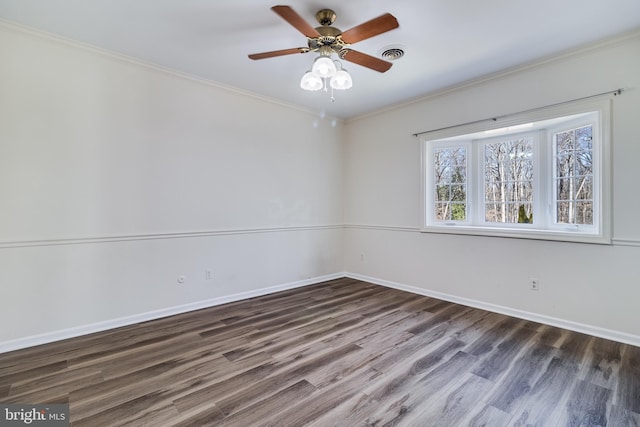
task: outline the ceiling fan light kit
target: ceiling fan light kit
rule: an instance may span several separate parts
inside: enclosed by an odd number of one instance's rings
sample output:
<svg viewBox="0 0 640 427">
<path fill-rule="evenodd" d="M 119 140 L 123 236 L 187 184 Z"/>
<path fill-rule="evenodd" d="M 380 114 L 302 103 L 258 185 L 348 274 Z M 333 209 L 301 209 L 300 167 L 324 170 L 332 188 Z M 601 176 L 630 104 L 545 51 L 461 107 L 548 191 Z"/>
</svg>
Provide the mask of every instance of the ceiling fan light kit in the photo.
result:
<svg viewBox="0 0 640 427">
<path fill-rule="evenodd" d="M 336 66 L 329 56 L 325 56 L 321 55 L 315 59 L 311 71 L 321 78 L 331 78 L 336 74 L 337 70 Z"/>
<path fill-rule="evenodd" d="M 350 75 L 346 70 L 341 68 L 336 73 L 330 80 L 330 84 L 333 89 L 342 90 L 350 89 L 352 86 L 352 79 Z"/>
<path fill-rule="evenodd" d="M 343 32 L 332 25 L 336 18 L 336 13 L 329 9 L 323 9 L 316 13 L 316 19 L 322 26 L 314 28 L 310 25 L 289 6 L 273 6 L 272 10 L 279 15 L 307 38 L 307 47 L 293 48 L 248 55 L 250 59 L 256 60 L 298 53 L 318 52 L 319 56 L 314 60 L 311 70 L 304 74 L 300 82 L 300 87 L 306 91 L 328 90 L 327 81 L 332 90 L 345 90 L 351 88 L 353 84 L 351 76 L 342 66 L 341 61 L 331 59 L 334 54 L 340 59 L 360 65 L 382 73 L 387 71 L 393 65 L 389 62 L 351 49 L 351 45 L 358 42 L 397 28 L 399 25 L 395 17 L 388 13 L 380 16 Z M 331 100 L 334 101 L 332 93 Z"/>
<path fill-rule="evenodd" d="M 322 89 L 323 85 L 323 80 L 311 71 L 307 71 L 303 76 L 300 83 L 300 87 L 305 90 L 310 91 L 316 91 Z"/>
</svg>

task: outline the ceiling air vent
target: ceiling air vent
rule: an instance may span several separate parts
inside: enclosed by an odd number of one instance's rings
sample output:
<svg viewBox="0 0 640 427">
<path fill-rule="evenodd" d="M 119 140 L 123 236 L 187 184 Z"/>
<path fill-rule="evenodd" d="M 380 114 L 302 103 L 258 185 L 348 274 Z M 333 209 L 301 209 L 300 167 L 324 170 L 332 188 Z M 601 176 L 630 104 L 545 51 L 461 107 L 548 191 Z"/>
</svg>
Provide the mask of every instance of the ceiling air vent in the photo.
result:
<svg viewBox="0 0 640 427">
<path fill-rule="evenodd" d="M 389 46 L 384 48 L 379 51 L 379 55 L 384 59 L 388 61 L 394 61 L 404 56 L 405 52 L 403 48 L 399 46 Z"/>
</svg>

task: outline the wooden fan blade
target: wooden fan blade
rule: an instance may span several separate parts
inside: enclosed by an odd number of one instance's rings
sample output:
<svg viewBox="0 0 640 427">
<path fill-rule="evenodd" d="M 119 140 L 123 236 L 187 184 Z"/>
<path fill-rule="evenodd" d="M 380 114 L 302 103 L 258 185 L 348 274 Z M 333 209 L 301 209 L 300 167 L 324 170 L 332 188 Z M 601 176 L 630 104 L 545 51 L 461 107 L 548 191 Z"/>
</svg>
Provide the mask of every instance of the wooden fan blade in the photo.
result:
<svg viewBox="0 0 640 427">
<path fill-rule="evenodd" d="M 291 25 L 304 35 L 309 38 L 316 38 L 321 36 L 319 32 L 313 27 L 309 24 L 289 6 L 274 6 L 270 9 L 279 15 Z"/>
<path fill-rule="evenodd" d="M 257 60 L 286 55 L 294 54 L 299 53 L 304 53 L 308 52 L 308 48 L 289 48 L 291 49 L 286 49 L 274 51 L 252 54 L 248 55 L 249 59 Z"/>
<path fill-rule="evenodd" d="M 399 27 L 397 19 L 391 14 L 387 13 L 350 29 L 342 33 L 341 37 L 344 42 L 348 44 L 352 44 L 375 36 Z"/>
<path fill-rule="evenodd" d="M 351 62 L 374 70 L 383 73 L 389 70 L 393 64 L 389 62 L 383 60 L 369 55 L 361 52 L 349 49 L 341 52 L 340 56 L 343 60 Z"/>
</svg>

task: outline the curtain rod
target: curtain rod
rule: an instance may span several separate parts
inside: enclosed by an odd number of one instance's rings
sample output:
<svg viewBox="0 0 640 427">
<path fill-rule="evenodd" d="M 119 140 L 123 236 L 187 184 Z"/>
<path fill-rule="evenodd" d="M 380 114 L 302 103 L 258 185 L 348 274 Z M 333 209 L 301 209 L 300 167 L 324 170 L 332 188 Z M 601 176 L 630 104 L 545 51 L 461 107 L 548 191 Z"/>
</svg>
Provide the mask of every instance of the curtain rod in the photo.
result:
<svg viewBox="0 0 640 427">
<path fill-rule="evenodd" d="M 583 97 L 548 105 L 534 108 L 517 112 L 480 120 L 471 121 L 464 123 L 429 130 L 416 133 L 413 134 L 414 137 L 428 133 L 450 129 L 468 125 L 491 121 L 495 122 L 502 119 L 521 114 L 532 112 L 573 102 L 589 99 L 606 95 L 611 95 L 615 96 L 620 95 L 623 91 L 623 87 L 615 90 L 603 92 Z"/>
</svg>

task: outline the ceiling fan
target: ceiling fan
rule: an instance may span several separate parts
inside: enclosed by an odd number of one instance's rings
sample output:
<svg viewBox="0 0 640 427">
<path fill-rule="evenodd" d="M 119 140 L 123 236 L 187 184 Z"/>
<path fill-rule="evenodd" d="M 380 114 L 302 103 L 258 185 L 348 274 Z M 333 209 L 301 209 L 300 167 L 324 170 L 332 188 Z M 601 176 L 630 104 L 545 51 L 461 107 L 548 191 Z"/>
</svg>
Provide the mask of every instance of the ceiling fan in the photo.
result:
<svg viewBox="0 0 640 427">
<path fill-rule="evenodd" d="M 299 53 L 317 52 L 322 56 L 330 57 L 333 52 L 341 59 L 384 73 L 391 68 L 392 63 L 352 49 L 351 45 L 399 27 L 396 17 L 388 13 L 363 23 L 343 32 L 332 25 L 336 18 L 335 11 L 328 9 L 323 9 L 316 13 L 316 19 L 321 26 L 314 28 L 308 23 L 290 7 L 281 5 L 270 8 L 300 32 L 307 37 L 307 46 L 253 54 L 248 55 L 250 59 L 257 60 L 274 57 Z"/>
</svg>

